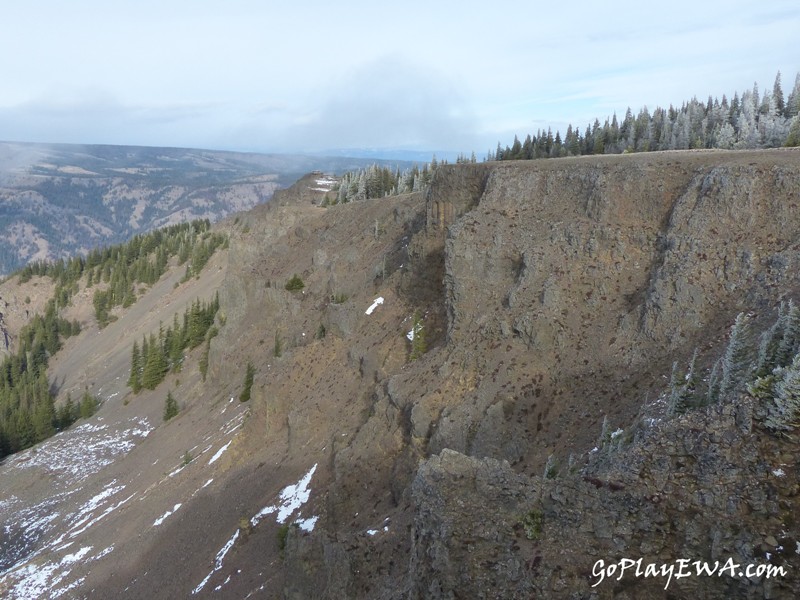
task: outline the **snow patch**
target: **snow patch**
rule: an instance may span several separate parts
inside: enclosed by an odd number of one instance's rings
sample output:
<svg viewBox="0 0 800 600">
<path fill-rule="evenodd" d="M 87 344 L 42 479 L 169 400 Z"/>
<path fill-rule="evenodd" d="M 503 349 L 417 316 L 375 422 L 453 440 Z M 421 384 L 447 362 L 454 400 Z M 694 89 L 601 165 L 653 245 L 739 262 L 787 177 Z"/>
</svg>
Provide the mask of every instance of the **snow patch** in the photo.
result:
<svg viewBox="0 0 800 600">
<path fill-rule="evenodd" d="M 160 526 L 167 518 L 173 514 L 182 507 L 182 503 L 178 503 L 174 505 L 173 509 L 169 510 L 160 517 L 156 519 L 153 523 L 153 527 Z"/>
<path fill-rule="evenodd" d="M 136 494 L 133 494 L 116 504 L 108 508 L 100 515 L 90 521 L 82 528 L 76 531 L 71 531 L 68 537 L 73 538 L 82 533 L 110 514 L 133 498 Z"/>
<path fill-rule="evenodd" d="M 213 569 L 199 585 L 192 591 L 192 595 L 195 595 L 203 589 L 215 572 L 219 571 L 222 567 L 224 558 L 227 553 L 235 543 L 239 535 L 239 531 L 238 529 L 218 553 L 215 558 L 215 564 Z"/>
<path fill-rule="evenodd" d="M 371 315 L 374 310 L 380 305 L 384 304 L 384 298 L 379 296 L 365 312 L 366 315 Z"/>
<path fill-rule="evenodd" d="M 276 519 L 277 523 L 282 524 L 298 509 L 309 500 L 311 491 L 308 487 L 318 465 L 316 463 L 297 484 L 289 485 L 282 490 L 279 495 L 279 505 L 275 506 L 268 506 L 264 508 L 251 518 L 250 523 L 254 528 L 265 516 L 278 512 Z M 313 517 L 302 521 L 301 527 L 312 527 L 308 531 L 312 530 L 317 521 L 318 517 Z"/>
<path fill-rule="evenodd" d="M 57 598 L 70 589 L 77 586 L 80 582 L 74 582 L 64 589 L 58 590 L 53 589 L 71 572 L 71 566 L 78 562 L 91 551 L 92 546 L 82 548 L 75 553 L 66 555 L 58 562 L 47 562 L 41 565 L 30 563 L 13 572 L 18 578 L 15 584 L 7 589 L 10 593 L 8 597 L 18 600 L 35 600 L 46 597 Z"/>
<path fill-rule="evenodd" d="M 130 452 L 137 443 L 137 438 L 147 437 L 153 428 L 145 418 L 134 418 L 127 429 L 111 430 L 108 425 L 88 423 L 60 433 L 32 449 L 20 453 L 7 463 L 10 467 L 27 468 L 41 468 L 61 480 L 70 482 L 81 481 L 92 475 L 113 462 L 118 455 Z"/>
<path fill-rule="evenodd" d="M 300 530 L 301 529 L 308 532 L 312 532 L 319 518 L 318 516 L 314 516 L 306 519 L 300 519 L 294 522 L 299 526 Z"/>
<path fill-rule="evenodd" d="M 262 509 L 251 518 L 250 522 L 252 527 L 256 527 L 263 518 L 270 514 L 277 512 L 277 507 L 273 506 L 268 506 Z"/>
<path fill-rule="evenodd" d="M 103 550 L 94 557 L 93 556 L 92 560 L 99 560 L 109 554 L 114 550 L 114 546 L 112 545 Z"/>
<path fill-rule="evenodd" d="M 308 487 L 312 477 L 317 467 L 316 463 L 311 469 L 297 484 L 288 486 L 281 492 L 279 498 L 281 505 L 278 511 L 277 522 L 283 524 L 292 513 L 308 501 L 311 491 Z"/>
<path fill-rule="evenodd" d="M 232 440 L 223 446 L 213 455 L 208 464 L 210 465 L 217 461 L 230 445 L 232 442 Z"/>
<path fill-rule="evenodd" d="M 309 188 L 313 191 L 327 192 L 331 191 L 333 187 L 337 182 L 337 180 L 328 178 L 315 179 L 315 183 L 316 187 Z"/>
<path fill-rule="evenodd" d="M 783 477 L 785 476 L 785 472 L 780 468 L 779 468 L 772 471 L 772 474 L 777 477 Z"/>
</svg>

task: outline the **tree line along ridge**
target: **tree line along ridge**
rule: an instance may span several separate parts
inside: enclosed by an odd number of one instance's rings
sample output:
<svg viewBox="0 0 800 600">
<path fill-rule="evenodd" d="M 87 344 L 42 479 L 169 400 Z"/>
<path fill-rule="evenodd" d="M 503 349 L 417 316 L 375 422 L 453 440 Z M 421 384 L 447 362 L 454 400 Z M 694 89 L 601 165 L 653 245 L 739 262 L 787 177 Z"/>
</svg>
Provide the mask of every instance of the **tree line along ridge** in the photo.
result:
<svg viewBox="0 0 800 600">
<path fill-rule="evenodd" d="M 706 102 L 693 98 L 677 109 L 671 105 L 666 109 L 658 107 L 651 112 L 645 106 L 635 115 L 629 107 L 621 121 L 615 114 L 602 124 L 596 119 L 581 132 L 580 128 L 569 125 L 564 136 L 558 130 L 554 135 L 551 129 L 527 135 L 522 142 L 516 135 L 512 144 L 502 147 L 499 142 L 496 150 L 488 153 L 487 160 L 520 160 L 588 155 L 690 149 L 753 149 L 786 146 L 800 146 L 800 72 L 796 77 L 794 85 L 788 96 L 784 95 L 779 71 L 771 90 L 760 94 L 757 83 L 740 96 L 736 92 L 730 102 L 724 94 L 721 100 L 709 96 Z"/>
</svg>

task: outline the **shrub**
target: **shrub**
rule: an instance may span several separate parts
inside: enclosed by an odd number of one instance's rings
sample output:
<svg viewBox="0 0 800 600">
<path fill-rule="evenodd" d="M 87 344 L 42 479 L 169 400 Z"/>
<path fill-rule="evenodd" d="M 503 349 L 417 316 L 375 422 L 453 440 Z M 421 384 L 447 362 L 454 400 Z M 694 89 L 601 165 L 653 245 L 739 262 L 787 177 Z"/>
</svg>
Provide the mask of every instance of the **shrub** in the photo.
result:
<svg viewBox="0 0 800 600">
<path fill-rule="evenodd" d="M 280 526 L 278 530 L 278 546 L 282 556 L 284 552 L 286 547 L 289 530 L 290 525 L 287 523 Z"/>
<path fill-rule="evenodd" d="M 409 335 L 411 346 L 410 360 L 415 360 L 421 357 L 427 350 L 426 334 L 419 311 L 415 311 L 413 318 L 413 322 L 412 329 Z"/>
<path fill-rule="evenodd" d="M 522 520 L 522 523 L 527 539 L 532 540 L 537 540 L 541 536 L 543 525 L 543 514 L 541 510 L 533 509 L 526 514 L 525 514 Z"/>
<path fill-rule="evenodd" d="M 293 274 L 295 275 L 286 283 L 285 288 L 288 291 L 293 292 L 302 290 L 305 286 L 305 285 L 301 278 L 297 274 Z"/>
</svg>

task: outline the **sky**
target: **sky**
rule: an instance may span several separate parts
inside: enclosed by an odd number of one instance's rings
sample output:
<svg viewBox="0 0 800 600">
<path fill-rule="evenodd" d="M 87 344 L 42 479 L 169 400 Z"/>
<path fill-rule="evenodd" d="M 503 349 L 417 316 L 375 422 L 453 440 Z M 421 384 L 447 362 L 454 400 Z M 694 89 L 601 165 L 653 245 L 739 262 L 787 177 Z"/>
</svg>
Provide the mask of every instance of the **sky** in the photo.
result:
<svg viewBox="0 0 800 600">
<path fill-rule="evenodd" d="M 323 152 L 327 150 L 363 148 L 474 152 L 480 157 L 496 147 L 548 127 L 564 132 L 568 123 L 581 127 L 631 108 L 677 105 L 694 97 L 731 95 L 754 86 L 770 90 L 780 70 L 784 92 L 789 93 L 800 70 L 800 4 L 795 0 L 673 0 L 669 3 L 581 0 L 546 2 L 535 0 L 365 2 L 242 0 L 28 0 L 3 2 L 0 31 L 0 140 L 13 141 L 170 146 L 265 152 Z"/>
</svg>

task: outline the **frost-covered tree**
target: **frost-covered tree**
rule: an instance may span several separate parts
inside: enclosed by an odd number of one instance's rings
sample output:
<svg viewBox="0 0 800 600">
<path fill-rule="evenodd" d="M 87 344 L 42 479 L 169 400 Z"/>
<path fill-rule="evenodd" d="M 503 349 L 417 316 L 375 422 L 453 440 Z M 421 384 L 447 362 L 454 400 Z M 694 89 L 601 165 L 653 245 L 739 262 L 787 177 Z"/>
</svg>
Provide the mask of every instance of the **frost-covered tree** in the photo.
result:
<svg viewBox="0 0 800 600">
<path fill-rule="evenodd" d="M 745 380 L 752 369 L 749 324 L 749 317 L 743 313 L 739 313 L 731 329 L 729 340 L 725 353 L 722 358 L 721 365 L 722 376 L 720 381 L 719 396 L 724 398 L 742 389 L 746 382 Z"/>
<path fill-rule="evenodd" d="M 742 95 L 741 104 L 741 108 L 737 119 L 738 141 L 735 147 L 738 149 L 752 149 L 758 147 L 760 138 L 757 121 L 758 117 L 758 105 L 757 94 L 755 97 L 752 92 L 747 91 Z"/>
<path fill-rule="evenodd" d="M 667 109 L 657 107 L 651 113 L 644 107 L 634 119 L 632 110 L 628 109 L 621 124 L 614 114 L 602 123 L 597 119 L 582 132 L 569 124 L 565 138 L 557 132 L 539 130 L 535 135 L 527 135 L 522 144 L 516 136 L 513 145 L 502 147 L 499 143 L 497 150 L 489 153 L 488 159 L 496 160 L 548 158 L 567 155 L 594 154 L 696 148 L 728 148 L 747 149 L 788 145 L 800 145 L 800 123 L 791 138 L 793 118 L 800 113 L 800 74 L 792 91 L 785 101 L 779 75 L 770 92 L 760 93 L 757 84 L 742 94 L 734 93 L 731 103 L 724 95 L 721 102 L 711 96 L 703 103 L 695 97 L 676 108 L 672 105 Z"/>
<path fill-rule="evenodd" d="M 790 119 L 800 114 L 800 73 L 798 73 L 792 90 L 787 97 L 784 113 L 785 116 Z"/>
<path fill-rule="evenodd" d="M 698 378 L 696 372 L 697 350 L 695 350 L 690 361 L 686 374 L 682 376 L 679 374 L 677 361 L 673 363 L 672 374 L 670 384 L 670 395 L 668 401 L 668 414 L 673 415 L 678 414 L 686 411 L 695 400 L 697 390 Z"/>
<path fill-rule="evenodd" d="M 776 350 L 775 366 L 786 366 L 791 362 L 798 351 L 800 343 L 800 308 L 791 299 L 788 304 L 788 308 L 785 315 L 782 320 L 781 337 Z"/>
<path fill-rule="evenodd" d="M 790 147 L 796 147 L 800 146 L 800 115 L 796 115 L 792 120 L 790 125 L 789 130 L 785 144 L 785 146 Z"/>
<path fill-rule="evenodd" d="M 785 431 L 793 429 L 800 425 L 800 355 L 796 355 L 790 366 L 775 374 L 781 378 L 774 383 L 774 397 L 772 402 L 768 405 L 765 425 L 771 429 L 778 431 Z"/>
<path fill-rule="evenodd" d="M 773 85 L 772 96 L 775 105 L 780 115 L 784 117 L 785 111 L 785 105 L 784 96 L 781 83 L 781 73 L 779 70 Z"/>
<path fill-rule="evenodd" d="M 779 350 L 784 334 L 787 318 L 785 310 L 785 306 L 782 302 L 778 311 L 778 316 L 774 324 L 760 336 L 758 352 L 754 372 L 758 377 L 769 375 L 776 367 L 781 366 L 779 363 Z"/>
</svg>

